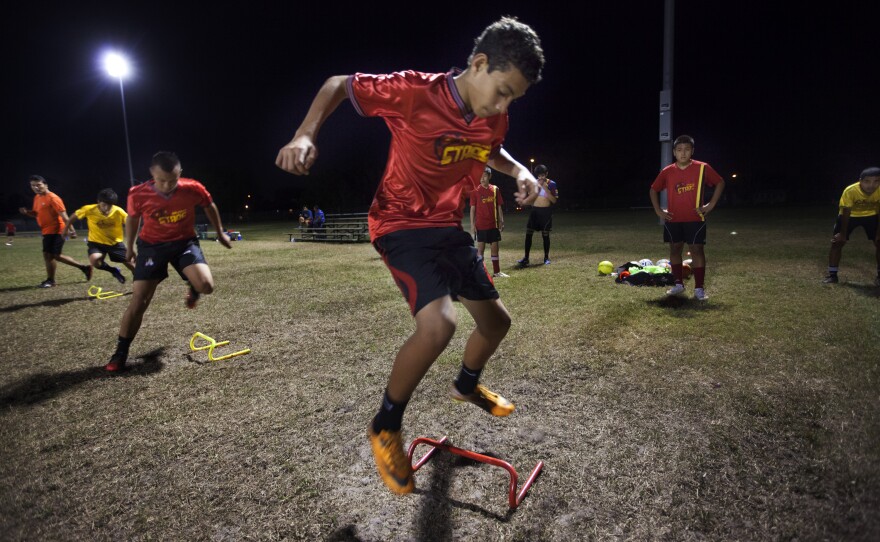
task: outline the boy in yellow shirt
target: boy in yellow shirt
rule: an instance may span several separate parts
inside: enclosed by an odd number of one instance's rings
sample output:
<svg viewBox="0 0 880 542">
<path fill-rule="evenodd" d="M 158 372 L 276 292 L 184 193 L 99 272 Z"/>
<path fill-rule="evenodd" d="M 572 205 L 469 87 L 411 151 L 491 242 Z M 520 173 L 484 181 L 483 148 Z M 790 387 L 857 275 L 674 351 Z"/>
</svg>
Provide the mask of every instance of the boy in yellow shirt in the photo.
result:
<svg viewBox="0 0 880 542">
<path fill-rule="evenodd" d="M 123 285 L 127 281 L 118 267 L 109 266 L 104 260 L 105 256 L 109 255 L 111 261 L 121 263 L 133 272 L 135 267 L 125 258 L 126 248 L 123 242 L 124 236 L 123 226 L 128 215 L 123 209 L 117 206 L 118 196 L 112 189 L 107 188 L 100 191 L 97 195 L 97 203 L 84 206 L 78 209 L 73 215 L 66 219 L 63 232 L 73 221 L 86 218 L 89 232 L 87 244 L 90 263 L 95 269 L 103 270 L 112 274 Z"/>
<path fill-rule="evenodd" d="M 848 241 L 853 230 L 859 226 L 863 227 L 868 239 L 873 242 L 876 248 L 875 256 L 877 264 L 877 277 L 874 284 L 880 287 L 880 222 L 878 222 L 878 213 L 880 206 L 880 167 L 871 167 L 862 171 L 858 182 L 847 187 L 843 192 L 839 202 L 839 214 L 833 232 L 829 261 L 828 274 L 822 282 L 827 283 L 838 283 L 838 268 L 841 258 L 843 245 Z"/>
</svg>

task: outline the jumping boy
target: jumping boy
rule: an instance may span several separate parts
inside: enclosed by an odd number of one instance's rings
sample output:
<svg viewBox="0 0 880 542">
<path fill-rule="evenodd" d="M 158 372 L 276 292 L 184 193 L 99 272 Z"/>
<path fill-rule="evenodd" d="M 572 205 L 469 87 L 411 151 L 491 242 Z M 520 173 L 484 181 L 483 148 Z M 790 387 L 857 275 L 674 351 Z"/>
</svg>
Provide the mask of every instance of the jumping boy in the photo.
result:
<svg viewBox="0 0 880 542">
<path fill-rule="evenodd" d="M 503 198 L 498 187 L 489 183 L 492 175 L 492 169 L 486 166 L 480 180 L 480 184 L 470 193 L 470 218 L 473 236 L 477 242 L 477 249 L 483 262 L 486 243 L 490 243 L 490 251 L 494 277 L 506 278 L 508 275 L 500 271 L 499 244 L 504 227 L 503 204 Z"/>
<path fill-rule="evenodd" d="M 686 242 L 692 258 L 691 268 L 695 283 L 694 298 L 701 301 L 708 299 L 704 286 L 706 260 L 704 250 L 706 239 L 706 217 L 715 207 L 722 194 L 725 184 L 723 179 L 709 164 L 691 159 L 694 152 L 694 139 L 686 134 L 675 139 L 673 151 L 675 162 L 661 170 L 649 189 L 650 200 L 657 216 L 664 220 L 663 240 L 670 244 L 670 263 L 675 283 L 666 293 L 670 296 L 678 296 L 684 293 L 682 262 L 683 247 Z M 704 189 L 706 185 L 716 187 L 709 203 L 704 204 Z M 668 209 L 660 209 L 659 192 L 667 190 Z"/>
<path fill-rule="evenodd" d="M 834 227 L 829 258 L 828 274 L 822 282 L 827 283 L 838 283 L 838 271 L 843 247 L 849 239 L 853 230 L 859 227 L 863 227 L 868 239 L 874 243 L 877 268 L 877 276 L 875 280 L 875 285 L 880 286 L 880 221 L 878 221 L 878 212 L 880 208 L 880 167 L 871 167 L 862 171 L 858 181 L 844 189 L 839 202 L 839 213 Z"/>
<path fill-rule="evenodd" d="M 544 254 L 544 265 L 548 265 L 552 262 L 549 257 L 550 245 L 550 233 L 552 229 L 552 213 L 551 208 L 558 200 L 558 190 L 556 182 L 548 179 L 549 169 L 544 165 L 537 165 L 534 170 L 539 186 L 538 196 L 534 202 L 528 220 L 523 259 L 517 261 L 517 265 L 522 268 L 529 266 L 529 257 L 534 231 L 540 231 L 542 235 Z"/>
<path fill-rule="evenodd" d="M 201 294 L 213 293 L 214 283 L 211 271 L 205 260 L 195 233 L 195 206 L 202 206 L 217 235 L 217 240 L 227 248 L 233 247 L 223 228 L 219 212 L 206 188 L 199 181 L 180 177 L 182 170 L 179 159 L 173 152 L 161 151 L 153 156 L 150 169 L 152 179 L 130 189 L 128 197 L 128 214 L 125 225 L 126 261 L 135 264 L 132 297 L 121 322 L 116 350 L 104 368 L 108 371 L 119 371 L 125 368 L 130 346 L 140 327 L 145 312 L 159 283 L 168 276 L 167 268 L 170 263 L 189 285 L 185 301 L 186 308 L 194 308 Z M 138 225 L 142 218 L 143 226 L 138 235 Z M 134 243 L 137 234 L 137 251 Z"/>
<path fill-rule="evenodd" d="M 65 235 L 68 229 L 65 224 L 69 219 L 62 199 L 56 194 L 50 191 L 44 177 L 37 175 L 32 175 L 29 179 L 30 185 L 35 195 L 31 211 L 21 206 L 19 210 L 21 214 L 35 218 L 41 229 L 44 264 L 47 272 L 47 278 L 37 286 L 41 288 L 50 288 L 56 286 L 55 277 L 58 261 L 80 269 L 85 276 L 87 281 L 92 278 L 92 266 L 81 264 L 72 258 L 61 253 L 65 242 Z"/>
<path fill-rule="evenodd" d="M 476 41 L 465 70 L 440 73 L 405 71 L 382 75 L 357 74 L 330 77 L 320 89 L 292 141 L 280 150 L 275 165 L 298 176 L 308 174 L 317 157 L 316 137 L 324 121 L 347 97 L 360 115 L 382 117 L 392 134 L 388 162 L 369 211 L 369 230 L 374 247 L 379 252 L 408 303 L 417 328 L 397 353 L 379 411 L 367 429 L 379 473 L 393 493 L 410 493 L 414 488 L 413 472 L 403 447 L 401 426 L 404 409 L 420 381 L 451 340 L 457 323 L 453 300 L 459 300 L 475 319 L 476 328 L 467 341 L 460 373 L 449 392 L 454 400 L 472 402 L 496 416 L 507 416 L 515 405 L 478 383 L 481 371 L 508 331 L 511 320 L 479 258 L 471 236 L 462 230 L 463 199 L 475 186 L 486 165 L 513 177 L 518 183 L 517 202 L 532 202 L 538 186 L 533 176 L 501 146 L 508 128 L 508 107 L 539 79 L 544 60 L 538 36 L 530 27 L 512 18 L 503 18 L 486 28 Z"/>
<path fill-rule="evenodd" d="M 109 266 L 105 261 L 105 257 L 109 255 L 111 261 L 121 263 L 133 272 L 135 266 L 126 259 L 126 248 L 123 242 L 124 235 L 123 230 L 126 220 L 127 214 L 124 210 L 117 206 L 118 196 L 112 189 L 108 188 L 97 192 L 97 203 L 83 206 L 65 221 L 64 225 L 65 229 L 78 219 L 86 219 L 88 227 L 88 234 L 87 243 L 89 260 L 93 268 L 106 271 L 123 284 L 127 281 L 118 267 Z"/>
</svg>

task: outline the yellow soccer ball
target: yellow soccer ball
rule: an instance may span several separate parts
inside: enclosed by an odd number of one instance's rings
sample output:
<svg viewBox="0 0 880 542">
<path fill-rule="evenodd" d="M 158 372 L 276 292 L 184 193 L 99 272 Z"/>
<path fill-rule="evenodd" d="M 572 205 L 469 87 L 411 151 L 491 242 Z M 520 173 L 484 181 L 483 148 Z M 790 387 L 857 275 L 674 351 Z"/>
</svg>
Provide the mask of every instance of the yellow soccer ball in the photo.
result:
<svg viewBox="0 0 880 542">
<path fill-rule="evenodd" d="M 614 268 L 613 264 L 609 261 L 601 261 L 598 265 L 598 272 L 602 275 L 607 275 L 612 272 Z"/>
</svg>

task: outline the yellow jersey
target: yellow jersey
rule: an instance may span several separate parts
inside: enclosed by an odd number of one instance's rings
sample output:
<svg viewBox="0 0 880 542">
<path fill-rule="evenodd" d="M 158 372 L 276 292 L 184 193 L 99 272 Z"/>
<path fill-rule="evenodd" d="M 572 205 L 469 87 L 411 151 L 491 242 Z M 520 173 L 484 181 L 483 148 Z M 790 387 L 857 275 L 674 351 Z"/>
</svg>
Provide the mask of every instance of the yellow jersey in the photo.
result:
<svg viewBox="0 0 880 542">
<path fill-rule="evenodd" d="M 842 213 L 844 208 L 850 208 L 850 216 L 855 217 L 863 217 L 877 215 L 880 208 L 880 190 L 875 190 L 872 194 L 868 195 L 863 192 L 858 182 L 847 187 L 843 192 L 839 202 L 840 212 Z"/>
<path fill-rule="evenodd" d="M 97 204 L 91 204 L 82 207 L 75 212 L 76 217 L 80 219 L 86 218 L 89 232 L 88 241 L 108 245 L 115 245 L 123 241 L 123 226 L 128 215 L 123 209 L 115 205 L 111 206 L 110 212 L 106 215 L 102 212 Z"/>
</svg>

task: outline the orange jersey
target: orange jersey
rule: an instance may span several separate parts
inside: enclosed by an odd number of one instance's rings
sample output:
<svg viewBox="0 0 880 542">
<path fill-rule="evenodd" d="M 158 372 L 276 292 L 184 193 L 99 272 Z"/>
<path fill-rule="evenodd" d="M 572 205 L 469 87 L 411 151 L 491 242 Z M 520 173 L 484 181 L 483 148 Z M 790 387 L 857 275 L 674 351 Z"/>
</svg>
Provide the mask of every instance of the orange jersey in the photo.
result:
<svg viewBox="0 0 880 542">
<path fill-rule="evenodd" d="M 61 198 L 57 195 L 51 192 L 44 194 L 36 194 L 33 203 L 33 210 L 36 214 L 36 219 L 43 235 L 54 234 L 62 234 L 64 221 L 60 214 L 65 211 L 65 207 Z"/>
</svg>

